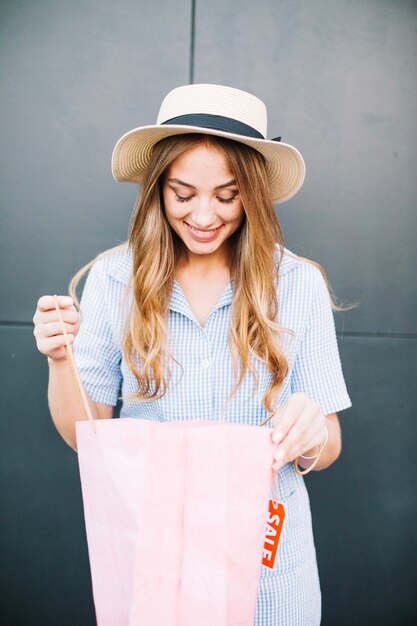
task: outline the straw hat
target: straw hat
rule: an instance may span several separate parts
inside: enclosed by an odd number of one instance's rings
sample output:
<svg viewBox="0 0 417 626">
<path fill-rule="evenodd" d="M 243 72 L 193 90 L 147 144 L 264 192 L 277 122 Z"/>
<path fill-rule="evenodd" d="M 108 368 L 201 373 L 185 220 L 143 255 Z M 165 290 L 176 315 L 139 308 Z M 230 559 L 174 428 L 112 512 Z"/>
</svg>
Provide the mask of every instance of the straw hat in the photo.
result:
<svg viewBox="0 0 417 626">
<path fill-rule="evenodd" d="M 252 94 L 230 87 L 212 84 L 193 84 L 176 88 L 167 94 L 162 103 L 157 120 L 156 125 L 138 127 L 126 133 L 116 143 L 112 157 L 112 172 L 115 179 L 121 182 L 141 183 L 149 163 L 154 145 L 159 141 L 169 136 L 193 133 L 200 133 L 224 137 L 248 145 L 260 152 L 266 160 L 271 197 L 274 202 L 282 202 L 294 196 L 301 187 L 305 176 L 305 166 L 303 158 L 296 148 L 288 144 L 280 142 L 280 138 L 266 140 L 267 122 L 267 114 L 265 104 Z"/>
</svg>

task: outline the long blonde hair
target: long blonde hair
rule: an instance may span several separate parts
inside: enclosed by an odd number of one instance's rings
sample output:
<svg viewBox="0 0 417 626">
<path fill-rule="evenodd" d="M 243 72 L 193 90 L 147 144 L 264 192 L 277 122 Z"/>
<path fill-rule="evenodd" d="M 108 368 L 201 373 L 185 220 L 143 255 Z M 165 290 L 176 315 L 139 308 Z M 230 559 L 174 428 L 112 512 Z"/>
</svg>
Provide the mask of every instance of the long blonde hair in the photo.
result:
<svg viewBox="0 0 417 626">
<path fill-rule="evenodd" d="M 162 186 L 165 174 L 175 159 L 200 143 L 223 153 L 238 187 L 245 214 L 242 224 L 229 240 L 230 271 L 233 282 L 233 298 L 230 318 L 229 343 L 235 376 L 235 386 L 228 400 L 235 394 L 248 369 L 257 383 L 255 359 L 262 361 L 271 373 L 271 383 L 263 399 L 263 406 L 270 412 L 277 394 L 288 371 L 288 363 L 280 344 L 280 337 L 288 331 L 279 325 L 277 294 L 279 268 L 283 254 L 284 240 L 269 193 L 266 167 L 263 155 L 248 146 L 222 138 L 200 134 L 190 134 L 166 138 L 155 145 L 147 172 L 134 207 L 128 242 L 133 258 L 132 281 L 133 299 L 123 343 L 123 355 L 138 384 L 137 399 L 155 399 L 165 395 L 170 376 L 170 355 L 167 348 L 167 318 L 176 265 L 182 250 L 182 242 L 172 230 L 165 216 L 162 195 Z M 70 292 L 75 297 L 75 287 L 81 276 L 95 262 L 93 261 L 78 272 L 71 283 Z M 315 263 L 322 272 L 328 285 L 326 274 L 321 266 Z"/>
</svg>

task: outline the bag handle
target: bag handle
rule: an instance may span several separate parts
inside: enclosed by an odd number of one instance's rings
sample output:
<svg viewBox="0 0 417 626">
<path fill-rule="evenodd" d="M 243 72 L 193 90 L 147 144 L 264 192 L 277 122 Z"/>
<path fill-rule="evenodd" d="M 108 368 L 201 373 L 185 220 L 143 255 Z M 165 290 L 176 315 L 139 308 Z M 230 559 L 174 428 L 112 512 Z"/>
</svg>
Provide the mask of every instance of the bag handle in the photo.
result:
<svg viewBox="0 0 417 626">
<path fill-rule="evenodd" d="M 84 419 L 95 421 L 83 387 L 75 360 L 73 350 L 68 337 L 60 308 L 58 302 L 57 295 L 53 295 L 55 307 L 65 340 L 65 349 L 67 357 L 67 361 L 69 366 L 73 388 L 79 404 Z"/>
</svg>

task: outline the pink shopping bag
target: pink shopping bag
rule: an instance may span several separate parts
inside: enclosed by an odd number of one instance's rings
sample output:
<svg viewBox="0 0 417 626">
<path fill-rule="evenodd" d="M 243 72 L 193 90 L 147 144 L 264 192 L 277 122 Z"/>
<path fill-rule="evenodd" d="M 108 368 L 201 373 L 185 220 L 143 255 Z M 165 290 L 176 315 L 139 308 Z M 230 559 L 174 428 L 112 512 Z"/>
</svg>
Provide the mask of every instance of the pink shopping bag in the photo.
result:
<svg viewBox="0 0 417 626">
<path fill-rule="evenodd" d="M 77 372 L 69 343 L 67 349 L 76 388 L 88 419 L 76 423 L 77 444 L 94 601 L 98 626 L 253 626 L 262 559 L 269 499 L 274 477 L 272 467 L 275 448 L 270 430 L 247 425 L 201 420 L 168 422 L 164 423 L 140 419 L 93 420 Z"/>
<path fill-rule="evenodd" d="M 253 626 L 272 476 L 274 446 L 267 430 L 252 426 L 198 421 L 162 423 L 127 418 L 119 420 L 99 420 L 93 425 L 88 421 L 76 422 L 77 441 L 94 600 L 98 626 Z"/>
</svg>

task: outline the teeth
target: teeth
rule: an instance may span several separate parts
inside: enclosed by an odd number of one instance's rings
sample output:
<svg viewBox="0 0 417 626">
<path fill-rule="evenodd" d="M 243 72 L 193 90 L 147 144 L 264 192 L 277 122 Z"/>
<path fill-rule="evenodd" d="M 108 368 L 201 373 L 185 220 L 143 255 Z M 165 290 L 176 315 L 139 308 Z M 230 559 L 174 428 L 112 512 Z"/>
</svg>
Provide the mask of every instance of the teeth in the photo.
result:
<svg viewBox="0 0 417 626">
<path fill-rule="evenodd" d="M 214 232 L 218 230 L 218 228 L 217 228 L 210 230 L 203 231 L 195 228 L 190 225 L 188 226 L 196 233 L 204 236 L 205 235 L 213 234 Z"/>
</svg>

